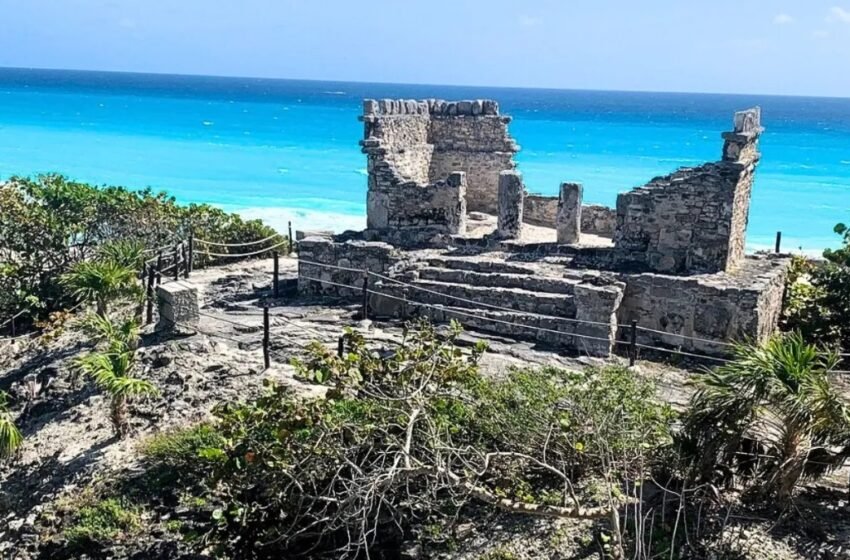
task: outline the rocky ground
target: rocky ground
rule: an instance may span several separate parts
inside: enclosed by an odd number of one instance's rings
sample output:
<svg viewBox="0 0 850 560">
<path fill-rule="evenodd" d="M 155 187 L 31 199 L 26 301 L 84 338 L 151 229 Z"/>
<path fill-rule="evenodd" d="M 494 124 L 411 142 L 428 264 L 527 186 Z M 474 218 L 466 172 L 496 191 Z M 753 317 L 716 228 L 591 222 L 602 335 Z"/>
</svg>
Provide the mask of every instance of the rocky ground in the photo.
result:
<svg viewBox="0 0 850 560">
<path fill-rule="evenodd" d="M 0 467 L 0 558 L 34 558 L 44 549 L 42 540 L 55 504 L 73 496 L 92 483 L 139 469 L 138 445 L 153 433 L 187 425 L 207 417 L 215 404 L 249 399 L 262 393 L 265 379 L 292 385 L 305 392 L 321 390 L 295 381 L 289 359 L 304 354 L 304 346 L 315 339 L 335 348 L 345 325 L 360 329 L 377 345 L 392 345 L 402 338 L 399 324 L 359 322 L 358 307 L 326 301 L 303 301 L 287 293 L 276 299 L 270 297 L 271 259 L 195 271 L 191 280 L 200 287 L 202 316 L 197 328 L 164 335 L 146 326 L 138 356 L 142 376 L 157 385 L 161 395 L 133 405 L 133 434 L 120 441 L 113 436 L 105 399 L 82 380 L 75 380 L 69 361 L 89 346 L 72 321 L 61 334 L 44 343 L 0 344 L 0 388 L 14 396 L 13 412 L 26 441 L 17 458 Z M 846 470 L 806 489 L 798 501 L 792 528 L 742 508 L 729 508 L 722 531 L 715 531 L 717 553 L 728 549 L 730 558 L 850 558 L 850 510 L 847 503 L 847 474 Z M 458 527 L 456 537 L 461 544 L 453 558 L 578 558 L 595 556 L 598 550 L 588 542 L 589 522 L 542 523 L 494 515 L 484 525 Z M 579 369 L 598 360 L 565 356 L 531 344 L 465 332 L 462 343 L 484 338 L 491 344 L 481 363 L 485 373 L 497 375 L 511 366 L 550 365 Z M 685 382 L 692 367 L 676 367 L 643 361 L 634 372 L 656 379 L 661 395 L 677 406 L 683 406 L 690 392 Z M 262 341 L 262 303 L 271 307 L 271 368 L 263 368 Z M 290 282 L 295 278 L 296 260 L 282 259 L 281 276 Z M 136 558 L 158 557 L 149 552 Z M 113 550 L 114 557 L 130 556 Z"/>
</svg>

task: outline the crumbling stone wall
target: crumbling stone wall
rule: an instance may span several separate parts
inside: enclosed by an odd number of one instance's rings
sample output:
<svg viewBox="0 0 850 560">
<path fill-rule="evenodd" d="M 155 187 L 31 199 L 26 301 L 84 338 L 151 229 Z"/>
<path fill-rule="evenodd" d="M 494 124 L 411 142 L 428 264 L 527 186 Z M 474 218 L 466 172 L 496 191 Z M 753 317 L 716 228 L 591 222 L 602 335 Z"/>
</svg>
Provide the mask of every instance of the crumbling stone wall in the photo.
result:
<svg viewBox="0 0 850 560">
<path fill-rule="evenodd" d="M 758 256 L 745 258 L 733 274 L 721 273 L 686 277 L 649 273 L 620 275 L 627 287 L 618 314 L 620 325 L 628 326 L 635 319 L 640 327 L 672 334 L 638 330 L 638 343 L 647 345 L 680 348 L 690 352 L 724 355 L 728 354 L 729 347 L 691 338 L 724 341 L 750 339 L 762 342 L 775 331 L 781 313 L 784 287 L 789 259 L 784 257 Z"/>
<path fill-rule="evenodd" d="M 403 266 L 405 259 L 404 253 L 391 245 L 379 242 L 349 241 L 340 243 L 324 237 L 310 237 L 298 241 L 298 293 L 304 295 L 319 295 L 345 297 L 362 297 L 362 287 L 364 276 L 362 269 L 381 274 L 389 274 L 397 267 Z"/>
<path fill-rule="evenodd" d="M 466 206 L 447 204 L 443 195 L 427 196 L 412 187 L 444 187 L 455 173 L 465 173 L 465 195 L 463 201 L 470 211 L 497 211 L 498 174 L 504 170 L 514 169 L 513 155 L 519 149 L 507 132 L 509 117 L 501 116 L 495 101 L 483 100 L 449 102 L 431 99 L 423 101 L 403 100 L 365 100 L 364 105 L 364 138 L 360 145 L 367 156 L 368 185 L 367 206 L 367 225 L 374 229 L 423 226 L 433 229 L 435 225 L 444 225 L 447 233 L 460 233 L 461 216 L 447 216 L 451 210 L 465 214 Z M 404 216 L 409 212 L 415 212 L 415 216 Z"/>
<path fill-rule="evenodd" d="M 558 197 L 533 193 L 525 195 L 523 217 L 524 222 L 532 225 L 551 228 L 555 228 L 558 209 Z M 616 210 L 602 205 L 590 204 L 584 204 L 581 210 L 581 232 L 606 237 L 612 237 L 616 226 Z"/>
<path fill-rule="evenodd" d="M 616 261 L 624 267 L 673 274 L 694 274 L 733 270 L 742 258 L 753 175 L 758 160 L 757 143 L 761 129 L 758 123 L 758 109 L 736 115 L 734 132 L 724 133 L 725 143 L 723 160 L 693 168 L 683 168 L 670 175 L 656 178 L 646 185 L 619 195 L 617 201 L 617 224 L 614 237 Z"/>
</svg>

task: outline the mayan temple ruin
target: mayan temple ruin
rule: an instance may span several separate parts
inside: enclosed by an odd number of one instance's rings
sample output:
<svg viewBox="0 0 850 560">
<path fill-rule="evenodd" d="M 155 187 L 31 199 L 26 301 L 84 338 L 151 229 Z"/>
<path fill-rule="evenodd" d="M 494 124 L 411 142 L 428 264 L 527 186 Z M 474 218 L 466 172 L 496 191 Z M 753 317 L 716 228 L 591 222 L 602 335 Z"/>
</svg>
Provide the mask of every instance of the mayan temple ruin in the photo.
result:
<svg viewBox="0 0 850 560">
<path fill-rule="evenodd" d="M 555 197 L 530 194 L 513 159 L 519 148 L 508 132 L 510 117 L 500 114 L 496 101 L 365 100 L 363 110 L 364 135 L 361 145 L 368 163 L 367 230 L 332 236 L 307 234 L 298 242 L 300 294 L 361 298 L 365 270 L 369 271 L 368 300 L 370 316 L 401 318 L 425 316 L 441 323 L 454 318 L 475 329 L 539 342 L 581 354 L 608 357 L 622 338 L 622 326 L 639 323 L 638 343 L 718 355 L 727 348 L 714 342 L 749 338 L 762 340 L 777 327 L 788 259 L 777 255 L 744 255 L 746 229 L 755 170 L 759 160 L 760 112 L 758 108 L 735 113 L 733 130 L 724 133 L 720 160 L 678 170 L 618 195 L 616 208 L 582 204 L 583 188 L 579 182 L 564 181 Z"/>
</svg>

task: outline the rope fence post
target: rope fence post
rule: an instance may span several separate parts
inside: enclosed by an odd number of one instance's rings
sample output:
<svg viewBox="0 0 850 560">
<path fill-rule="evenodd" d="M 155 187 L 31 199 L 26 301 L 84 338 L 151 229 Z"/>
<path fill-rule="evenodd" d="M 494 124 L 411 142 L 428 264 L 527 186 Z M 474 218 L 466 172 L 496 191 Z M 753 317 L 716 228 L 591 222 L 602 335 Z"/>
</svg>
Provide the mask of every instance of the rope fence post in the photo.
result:
<svg viewBox="0 0 850 560">
<path fill-rule="evenodd" d="M 633 367 L 635 365 L 637 354 L 636 338 L 637 336 L 637 321 L 632 319 L 631 324 L 630 334 L 629 357 L 629 367 Z"/>
<path fill-rule="evenodd" d="M 341 358 L 343 357 L 345 349 L 345 336 L 344 334 L 339 336 L 337 349 L 338 357 Z"/>
<path fill-rule="evenodd" d="M 153 266 L 148 267 L 147 284 L 147 296 L 146 319 L 146 324 L 152 323 L 153 315 L 154 286 L 155 276 L 155 270 Z"/>
<path fill-rule="evenodd" d="M 267 370 L 270 366 L 269 341 L 269 309 L 267 305 L 263 309 L 263 349 L 264 365 Z"/>
<path fill-rule="evenodd" d="M 368 317 L 368 301 L 369 281 L 369 277 L 368 273 L 365 273 L 363 278 L 362 291 L 362 319 L 367 321 Z"/>
<path fill-rule="evenodd" d="M 278 299 L 279 295 L 279 251 L 275 250 L 273 253 L 273 297 Z"/>
<path fill-rule="evenodd" d="M 289 251 L 288 254 L 292 256 L 293 251 L 293 247 L 292 226 L 291 221 L 288 221 L 288 247 Z"/>
<path fill-rule="evenodd" d="M 161 250 L 157 253 L 156 270 L 156 284 L 158 287 L 161 283 L 162 266 L 163 258 L 163 254 Z"/>
<path fill-rule="evenodd" d="M 775 253 L 780 253 L 781 243 L 782 234 L 781 230 L 776 232 L 775 245 Z"/>
<path fill-rule="evenodd" d="M 16 315 L 13 315 L 10 321 L 10 327 L 11 337 L 16 337 L 16 319 L 19 314 L 14 314 Z"/>
<path fill-rule="evenodd" d="M 179 272 L 180 274 L 179 265 L 179 252 L 180 244 L 176 244 L 173 251 L 173 279 L 178 282 L 179 278 Z"/>
<path fill-rule="evenodd" d="M 188 279 L 189 277 L 188 257 L 187 252 L 187 248 L 185 243 L 180 243 L 181 253 L 181 259 L 184 265 L 183 270 L 183 275 L 184 279 Z"/>
<path fill-rule="evenodd" d="M 186 266 L 187 266 L 187 275 L 193 271 L 194 265 L 194 235 L 193 231 L 190 231 L 188 239 L 188 258 Z"/>
</svg>

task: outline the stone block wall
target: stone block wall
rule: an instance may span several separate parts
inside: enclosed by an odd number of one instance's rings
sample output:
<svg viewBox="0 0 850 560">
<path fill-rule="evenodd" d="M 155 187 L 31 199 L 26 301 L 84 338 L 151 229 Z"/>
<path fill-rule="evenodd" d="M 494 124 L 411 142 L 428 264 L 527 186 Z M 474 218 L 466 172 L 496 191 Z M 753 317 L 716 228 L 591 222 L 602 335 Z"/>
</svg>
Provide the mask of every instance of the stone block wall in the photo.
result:
<svg viewBox="0 0 850 560">
<path fill-rule="evenodd" d="M 527 194 L 524 203 L 524 212 L 523 216 L 524 222 L 532 225 L 551 228 L 555 228 L 558 206 L 558 197 L 538 194 Z M 606 237 L 612 237 L 616 226 L 616 210 L 602 205 L 588 204 L 582 205 L 581 214 L 581 232 Z"/>
<path fill-rule="evenodd" d="M 590 204 L 592 205 L 583 205 L 581 215 L 581 232 L 605 237 L 613 237 L 616 226 L 616 210 L 602 205 Z"/>
<path fill-rule="evenodd" d="M 364 275 L 361 269 L 381 274 L 390 274 L 397 266 L 403 266 L 404 254 L 389 244 L 379 242 L 349 241 L 341 243 L 330 239 L 318 237 L 309 237 L 298 242 L 298 293 L 304 295 L 319 295 L 351 298 L 362 297 L 362 286 Z"/>
<path fill-rule="evenodd" d="M 638 330 L 638 343 L 655 346 L 681 348 L 687 351 L 717 355 L 728 355 L 728 347 L 685 337 L 724 341 L 750 339 L 763 341 L 775 331 L 781 311 L 784 287 L 789 259 L 768 257 L 747 257 L 734 275 L 724 273 L 684 277 L 651 273 L 625 274 L 620 277 L 626 284 L 625 294 L 618 312 L 619 324 L 627 326 L 635 319 L 640 327 L 672 334 L 664 334 L 642 330 Z"/>
<path fill-rule="evenodd" d="M 646 185 L 619 195 L 617 201 L 617 223 L 614 238 L 616 259 L 624 267 L 673 274 L 695 274 L 734 270 L 743 257 L 747 219 L 754 172 L 758 160 L 757 143 L 761 128 L 756 125 L 758 110 L 743 111 L 750 117 L 743 120 L 736 114 L 735 126 L 748 126 L 749 130 L 724 133 L 725 143 L 722 161 L 693 168 L 683 168 L 670 175 L 656 178 Z"/>
<path fill-rule="evenodd" d="M 467 206 L 470 211 L 488 211 L 495 214 L 497 206 L 498 176 L 501 171 L 514 169 L 513 156 L 519 148 L 507 133 L 508 117 L 500 115 L 496 102 L 487 100 L 449 102 L 431 99 L 422 101 L 406 100 L 364 100 L 364 138 L 360 145 L 367 156 L 368 186 L 368 227 L 375 229 L 390 227 L 389 217 L 382 211 L 392 205 L 384 199 L 392 196 L 391 190 L 414 183 L 421 186 L 442 185 L 453 173 L 463 172 L 466 176 Z M 407 208 L 399 206 L 401 212 Z"/>
</svg>

